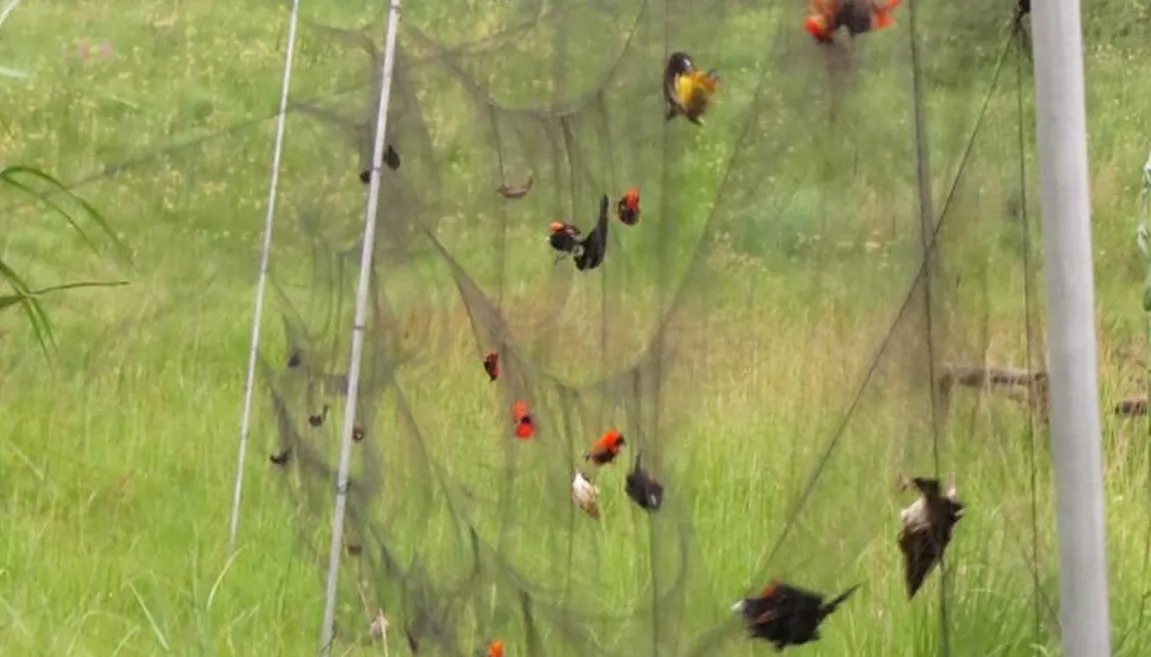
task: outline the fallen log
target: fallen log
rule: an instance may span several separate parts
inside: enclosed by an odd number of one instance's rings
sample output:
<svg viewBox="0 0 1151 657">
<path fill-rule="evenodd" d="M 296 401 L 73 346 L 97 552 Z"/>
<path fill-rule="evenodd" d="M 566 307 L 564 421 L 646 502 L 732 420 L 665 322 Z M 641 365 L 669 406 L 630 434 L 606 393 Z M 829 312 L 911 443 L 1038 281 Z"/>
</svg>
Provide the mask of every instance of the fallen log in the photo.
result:
<svg viewBox="0 0 1151 657">
<path fill-rule="evenodd" d="M 1032 410 L 1046 421 L 1048 400 L 1047 375 L 1045 371 L 1030 372 L 1019 368 L 988 366 L 947 365 L 938 378 L 938 386 L 946 397 L 956 385 L 975 389 L 992 391 L 1014 401 L 1032 406 Z M 1149 403 L 1147 395 L 1133 395 L 1113 403 L 1114 415 L 1130 417 L 1144 416 L 1148 414 Z"/>
<path fill-rule="evenodd" d="M 946 365 L 938 377 L 937 385 L 944 398 L 945 406 L 949 401 L 949 396 L 955 385 L 996 393 L 1016 402 L 1026 405 L 1045 422 L 1047 421 L 1047 373 L 1043 371 L 1031 372 L 1021 368 L 989 366 Z"/>
<path fill-rule="evenodd" d="M 1114 408 L 1115 414 L 1123 416 L 1132 417 L 1147 415 L 1148 409 L 1148 398 L 1144 395 L 1138 395 L 1123 399 L 1115 403 Z"/>
</svg>

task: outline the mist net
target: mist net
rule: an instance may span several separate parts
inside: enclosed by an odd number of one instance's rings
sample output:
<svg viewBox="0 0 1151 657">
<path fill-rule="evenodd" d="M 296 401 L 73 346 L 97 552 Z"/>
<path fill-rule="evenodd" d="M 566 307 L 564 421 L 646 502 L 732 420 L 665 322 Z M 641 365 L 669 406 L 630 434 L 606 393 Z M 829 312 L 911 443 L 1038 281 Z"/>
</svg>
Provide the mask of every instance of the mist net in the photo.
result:
<svg viewBox="0 0 1151 657">
<path fill-rule="evenodd" d="M 1009 654 L 1054 642 L 1050 510 L 1034 493 L 1045 484 L 1035 448 L 1044 427 L 1042 350 L 1035 325 L 1035 232 L 1029 207 L 1029 63 L 1013 34 L 1014 3 L 979 0 L 976 8 L 922 3 L 915 16 L 906 2 L 852 40 L 847 26 L 826 45 L 802 2 L 495 1 L 410 3 L 402 12 L 391 97 L 357 408 L 336 625 L 338 645 L 426 655 L 736 655 L 805 642 L 808 655 Z M 263 343 L 260 380 L 268 409 L 252 434 L 274 457 L 260 465 L 290 493 L 303 548 L 326 568 L 355 295 L 382 59 L 386 7 L 339 20 L 304 9 L 284 168 L 268 315 L 283 318 Z M 677 51 L 693 62 L 670 86 L 687 111 L 668 114 L 663 73 Z M 686 116 L 718 80 L 718 86 L 698 124 Z M 950 538 L 940 566 L 930 557 Z"/>
</svg>

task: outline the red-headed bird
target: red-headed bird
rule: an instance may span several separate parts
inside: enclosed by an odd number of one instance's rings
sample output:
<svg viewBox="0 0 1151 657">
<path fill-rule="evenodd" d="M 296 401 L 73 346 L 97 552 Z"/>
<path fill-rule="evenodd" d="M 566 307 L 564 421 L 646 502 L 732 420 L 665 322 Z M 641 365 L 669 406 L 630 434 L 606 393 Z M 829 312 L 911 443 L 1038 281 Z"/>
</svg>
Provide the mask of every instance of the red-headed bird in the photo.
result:
<svg viewBox="0 0 1151 657">
<path fill-rule="evenodd" d="M 841 28 L 845 28 L 852 37 L 874 30 L 886 28 L 893 23 L 893 13 L 903 0 L 811 0 L 811 5 L 814 13 L 808 16 L 805 22 L 805 30 L 820 43 L 829 44 L 833 42 L 834 34 Z"/>
<path fill-rule="evenodd" d="M 585 455 L 585 460 L 590 460 L 597 466 L 611 463 L 619 454 L 621 449 L 626 443 L 622 434 L 618 431 L 614 429 L 608 429 L 601 436 L 592 446 L 592 447 Z"/>
<path fill-rule="evenodd" d="M 559 221 L 554 221 L 549 224 L 549 229 L 548 242 L 553 249 L 559 253 L 556 262 L 568 255 L 572 255 L 577 248 L 579 244 L 581 236 L 581 231 L 577 226 Z"/>
<path fill-rule="evenodd" d="M 582 237 L 579 229 L 573 225 L 556 221 L 550 223 L 548 241 L 552 248 L 560 253 L 556 263 L 564 257 L 571 255 L 578 271 L 592 270 L 600 266 L 605 258 L 608 235 L 608 213 L 610 202 L 608 196 L 601 196 L 599 211 L 595 227 L 586 237 Z"/>
<path fill-rule="evenodd" d="M 626 225 L 631 226 L 635 225 L 639 221 L 640 213 L 640 196 L 638 187 L 633 186 L 617 201 L 617 216 L 620 221 Z"/>
<path fill-rule="evenodd" d="M 534 436 L 535 422 L 529 410 L 528 404 L 522 400 L 517 400 L 513 405 L 512 410 L 512 414 L 515 427 L 515 436 L 520 439 L 525 440 L 530 439 Z"/>
</svg>

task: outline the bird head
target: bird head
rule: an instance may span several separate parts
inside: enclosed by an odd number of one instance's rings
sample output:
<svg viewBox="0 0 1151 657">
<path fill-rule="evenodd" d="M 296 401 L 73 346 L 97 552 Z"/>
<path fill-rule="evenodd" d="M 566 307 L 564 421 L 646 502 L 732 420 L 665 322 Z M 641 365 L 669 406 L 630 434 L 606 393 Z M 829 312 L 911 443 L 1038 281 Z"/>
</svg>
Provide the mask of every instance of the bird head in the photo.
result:
<svg viewBox="0 0 1151 657">
<path fill-rule="evenodd" d="M 810 34 L 818 41 L 822 43 L 830 43 L 832 40 L 832 30 L 828 21 L 824 16 L 817 14 L 809 15 L 805 22 L 805 29 Z"/>
<path fill-rule="evenodd" d="M 681 51 L 671 52 L 669 56 L 666 69 L 669 75 L 678 76 L 683 75 L 695 69 L 695 65 L 690 55 Z"/>
<path fill-rule="evenodd" d="M 640 197 L 638 187 L 632 186 L 634 187 L 629 188 L 624 197 L 624 202 L 626 206 L 632 209 L 638 209 L 640 201 Z"/>
</svg>

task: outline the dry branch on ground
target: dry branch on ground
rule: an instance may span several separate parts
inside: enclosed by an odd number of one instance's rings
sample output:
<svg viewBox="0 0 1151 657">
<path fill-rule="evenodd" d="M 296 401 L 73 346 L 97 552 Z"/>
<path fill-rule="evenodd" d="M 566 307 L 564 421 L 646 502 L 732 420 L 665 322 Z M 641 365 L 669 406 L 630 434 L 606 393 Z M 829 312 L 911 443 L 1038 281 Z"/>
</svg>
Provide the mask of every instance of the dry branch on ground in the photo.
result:
<svg viewBox="0 0 1151 657">
<path fill-rule="evenodd" d="M 939 376 L 937 384 L 946 405 L 952 390 L 956 385 L 993 392 L 1012 400 L 1029 406 L 1045 423 L 1047 419 L 1048 390 L 1047 386 L 1048 376 L 1045 371 L 1031 372 L 1021 368 L 987 366 L 947 365 Z M 1147 415 L 1148 409 L 1148 399 L 1146 395 L 1133 395 L 1113 403 L 1113 410 L 1116 415 L 1131 417 Z"/>
</svg>

